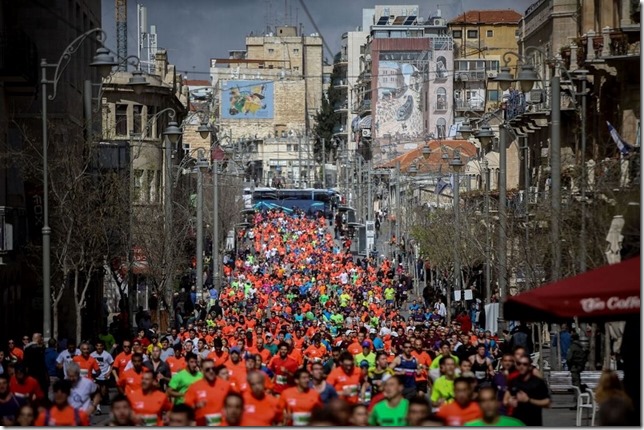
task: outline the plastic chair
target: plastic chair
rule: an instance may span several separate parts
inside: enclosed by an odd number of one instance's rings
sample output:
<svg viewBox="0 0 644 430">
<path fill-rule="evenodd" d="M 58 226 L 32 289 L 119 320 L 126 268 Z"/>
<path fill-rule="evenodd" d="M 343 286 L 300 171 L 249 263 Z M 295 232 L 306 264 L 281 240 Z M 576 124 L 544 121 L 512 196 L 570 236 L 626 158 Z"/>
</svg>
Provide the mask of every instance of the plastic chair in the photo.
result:
<svg viewBox="0 0 644 430">
<path fill-rule="evenodd" d="M 596 404 L 594 398 L 594 393 L 591 391 L 586 391 L 579 394 L 577 398 L 576 423 L 577 428 L 578 427 L 582 426 L 582 420 L 583 410 L 591 410 L 591 426 L 595 426 L 594 425 L 596 410 Z"/>
</svg>

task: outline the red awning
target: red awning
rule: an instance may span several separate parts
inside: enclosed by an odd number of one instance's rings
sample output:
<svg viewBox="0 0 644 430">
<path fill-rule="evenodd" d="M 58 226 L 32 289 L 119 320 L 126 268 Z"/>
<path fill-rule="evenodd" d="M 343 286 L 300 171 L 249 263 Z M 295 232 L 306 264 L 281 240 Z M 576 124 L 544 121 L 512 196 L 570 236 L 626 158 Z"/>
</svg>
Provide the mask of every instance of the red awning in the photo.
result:
<svg viewBox="0 0 644 430">
<path fill-rule="evenodd" d="M 532 321 L 556 321 L 577 317 L 581 320 L 600 320 L 604 321 L 615 320 L 621 320 L 628 316 L 640 314 L 640 256 L 619 263 L 605 266 L 511 297 L 504 304 L 504 319 L 509 320 Z"/>
</svg>

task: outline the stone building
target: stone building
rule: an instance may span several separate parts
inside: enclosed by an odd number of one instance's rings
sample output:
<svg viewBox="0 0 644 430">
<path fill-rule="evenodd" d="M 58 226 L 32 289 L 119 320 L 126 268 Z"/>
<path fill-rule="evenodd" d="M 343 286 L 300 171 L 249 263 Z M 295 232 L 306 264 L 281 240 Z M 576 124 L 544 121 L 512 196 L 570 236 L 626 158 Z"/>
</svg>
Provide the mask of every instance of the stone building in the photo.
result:
<svg viewBox="0 0 644 430">
<path fill-rule="evenodd" d="M 517 40 L 518 26 L 522 15 L 513 10 L 470 10 L 449 21 L 448 25 L 454 40 L 454 80 L 455 84 L 454 107 L 456 117 L 463 116 L 466 111 L 484 112 L 490 109 L 498 108 L 502 100 L 502 92 L 497 83 L 493 81 L 500 69 L 508 61 L 507 66 L 514 70 L 517 63 L 517 56 L 509 55 L 504 58 L 504 54 L 509 51 L 517 53 Z"/>
<path fill-rule="evenodd" d="M 214 98 L 216 122 L 219 128 L 222 147 L 245 165 L 247 179 L 253 180 L 258 184 L 270 184 L 272 178 L 283 175 L 292 185 L 304 186 L 312 184 L 316 178 L 313 151 L 314 138 L 311 133 L 317 111 L 321 107 L 325 71 L 323 59 L 322 39 L 318 34 L 300 35 L 296 27 L 282 26 L 261 36 L 249 35 L 246 39 L 246 49 L 242 51 L 230 51 L 229 58 L 211 59 L 210 67 Z"/>
</svg>

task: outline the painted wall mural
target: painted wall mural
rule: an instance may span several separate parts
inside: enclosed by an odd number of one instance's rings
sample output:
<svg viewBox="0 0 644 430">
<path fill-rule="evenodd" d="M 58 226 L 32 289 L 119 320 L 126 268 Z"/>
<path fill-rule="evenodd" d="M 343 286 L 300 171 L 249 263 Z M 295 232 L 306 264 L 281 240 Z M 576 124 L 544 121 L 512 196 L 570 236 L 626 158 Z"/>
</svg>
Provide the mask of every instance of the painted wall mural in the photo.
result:
<svg viewBox="0 0 644 430">
<path fill-rule="evenodd" d="M 274 116 L 274 85 L 272 81 L 252 80 L 229 80 L 222 82 L 221 113 L 221 119 L 250 119 L 254 120 L 259 119 L 272 119 Z"/>
</svg>

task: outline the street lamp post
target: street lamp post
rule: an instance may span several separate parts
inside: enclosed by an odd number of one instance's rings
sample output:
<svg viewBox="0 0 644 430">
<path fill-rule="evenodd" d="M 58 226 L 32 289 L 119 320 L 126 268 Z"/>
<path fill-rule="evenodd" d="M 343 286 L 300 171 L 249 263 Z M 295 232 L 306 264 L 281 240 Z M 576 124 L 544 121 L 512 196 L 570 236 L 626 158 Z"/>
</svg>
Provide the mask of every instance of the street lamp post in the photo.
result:
<svg viewBox="0 0 644 430">
<path fill-rule="evenodd" d="M 464 165 L 460 155 L 460 151 L 454 150 L 453 157 L 448 163 L 454 172 L 455 178 L 454 182 L 453 199 L 454 216 L 456 228 L 456 233 L 457 237 L 456 242 L 453 246 L 455 250 L 454 275 L 454 290 L 461 290 L 461 279 L 460 248 L 460 197 L 459 193 L 460 183 L 460 173 Z M 448 324 L 451 320 L 451 295 L 448 290 L 447 301 L 447 318 Z"/>
<path fill-rule="evenodd" d="M 218 178 L 219 174 L 218 169 L 219 167 L 218 160 L 213 156 L 212 166 L 213 184 L 213 233 L 212 248 L 213 270 L 213 285 L 216 289 L 219 287 L 218 282 L 220 274 L 219 238 L 219 189 Z"/>
<path fill-rule="evenodd" d="M 197 214 L 196 218 L 197 228 L 196 259 L 196 290 L 199 295 L 203 289 L 203 243 L 204 239 L 203 228 L 203 172 L 209 167 L 204 157 L 203 151 L 200 147 L 198 154 L 196 165 L 197 181 L 197 199 L 196 203 L 197 207 Z"/>
<path fill-rule="evenodd" d="M 56 99 L 57 93 L 57 87 L 62 74 L 68 65 L 74 53 L 76 53 L 86 39 L 96 33 L 96 39 L 102 45 L 97 50 L 90 66 L 98 69 L 99 73 L 102 77 L 108 76 L 113 67 L 119 64 L 103 45 L 107 35 L 102 28 L 95 28 L 79 36 L 66 47 L 57 63 L 49 63 L 43 58 L 40 63 L 41 69 L 42 132 L 43 150 L 43 215 L 42 242 L 43 266 L 42 270 L 43 280 L 43 335 L 45 339 L 51 338 L 51 263 L 50 259 L 51 249 L 51 228 L 49 224 L 49 211 L 48 192 L 49 188 L 48 167 L 48 141 L 47 118 L 47 101 Z M 55 69 L 53 80 L 47 78 L 47 69 Z M 47 95 L 47 85 L 52 85 L 52 94 Z"/>
</svg>

